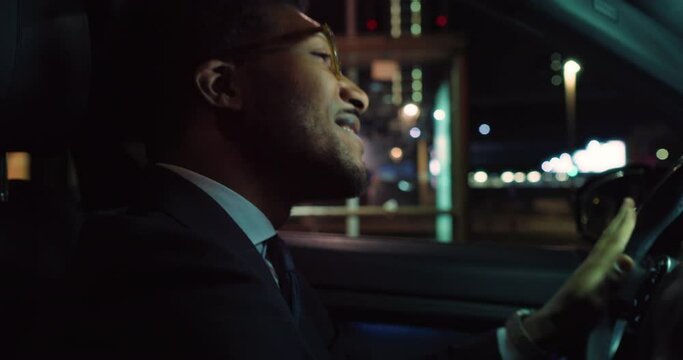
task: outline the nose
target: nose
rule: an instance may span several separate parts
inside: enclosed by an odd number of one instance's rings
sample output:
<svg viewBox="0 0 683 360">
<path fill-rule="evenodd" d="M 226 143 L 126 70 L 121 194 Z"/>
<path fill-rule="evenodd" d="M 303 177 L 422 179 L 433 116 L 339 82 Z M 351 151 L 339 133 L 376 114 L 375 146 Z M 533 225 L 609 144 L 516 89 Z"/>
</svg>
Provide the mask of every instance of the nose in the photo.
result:
<svg viewBox="0 0 683 360">
<path fill-rule="evenodd" d="M 361 113 L 365 112 L 369 105 L 369 99 L 367 94 L 356 84 L 351 80 L 344 75 L 341 80 L 340 95 L 343 100 L 351 104 Z"/>
</svg>

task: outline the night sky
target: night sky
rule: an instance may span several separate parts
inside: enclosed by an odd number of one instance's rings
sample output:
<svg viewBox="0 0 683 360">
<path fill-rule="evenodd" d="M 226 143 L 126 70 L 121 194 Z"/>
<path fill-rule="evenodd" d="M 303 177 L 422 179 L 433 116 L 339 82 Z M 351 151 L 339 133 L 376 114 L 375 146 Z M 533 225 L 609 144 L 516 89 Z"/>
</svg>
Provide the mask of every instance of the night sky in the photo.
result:
<svg viewBox="0 0 683 360">
<path fill-rule="evenodd" d="M 563 85 L 553 85 L 550 78 L 563 72 L 551 69 L 551 57 L 555 52 L 564 60 L 571 58 L 580 62 L 582 67 L 578 80 L 577 99 L 577 144 L 582 147 L 591 139 L 605 140 L 619 139 L 639 145 L 630 149 L 630 158 L 635 161 L 651 158 L 658 147 L 665 146 L 680 154 L 683 141 L 683 96 L 638 68 L 583 36 L 550 21 L 533 18 L 513 7 L 486 8 L 472 1 L 423 0 L 424 34 L 439 32 L 461 33 L 469 44 L 467 52 L 469 85 L 470 166 L 494 171 L 509 167 L 534 168 L 551 155 L 573 150 L 567 147 Z M 371 33 L 388 33 L 388 0 L 358 1 L 358 25 L 360 33 L 369 33 L 366 23 L 370 19 L 376 19 L 379 28 Z M 344 1 L 312 0 L 309 13 L 315 18 L 329 23 L 339 35 L 345 34 Z M 434 19 L 440 15 L 448 16 L 448 24 L 444 29 L 434 25 Z M 492 132 L 486 137 L 478 133 L 478 126 L 483 123 L 490 124 Z"/>
</svg>

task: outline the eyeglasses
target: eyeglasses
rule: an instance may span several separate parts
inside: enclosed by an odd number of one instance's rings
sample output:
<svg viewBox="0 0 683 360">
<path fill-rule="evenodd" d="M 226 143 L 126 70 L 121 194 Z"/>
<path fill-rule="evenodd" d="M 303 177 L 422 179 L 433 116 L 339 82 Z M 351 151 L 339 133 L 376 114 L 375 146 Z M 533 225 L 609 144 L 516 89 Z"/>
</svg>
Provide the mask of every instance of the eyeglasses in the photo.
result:
<svg viewBox="0 0 683 360">
<path fill-rule="evenodd" d="M 280 35 L 269 39 L 235 47 L 230 49 L 222 54 L 228 55 L 241 56 L 271 46 L 294 41 L 310 36 L 317 33 L 322 33 L 325 37 L 329 45 L 331 61 L 330 69 L 338 80 L 343 77 L 341 70 L 341 66 L 333 32 L 327 24 L 323 24 L 322 26 Z"/>
</svg>

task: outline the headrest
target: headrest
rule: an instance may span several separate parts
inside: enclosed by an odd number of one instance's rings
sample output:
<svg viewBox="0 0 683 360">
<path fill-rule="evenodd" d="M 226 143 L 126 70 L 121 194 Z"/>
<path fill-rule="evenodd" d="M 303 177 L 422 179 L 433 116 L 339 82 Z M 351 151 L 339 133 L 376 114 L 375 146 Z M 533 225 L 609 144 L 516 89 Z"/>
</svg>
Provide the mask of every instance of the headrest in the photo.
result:
<svg viewBox="0 0 683 360">
<path fill-rule="evenodd" d="M 88 23 L 81 0 L 1 0 L 0 5 L 0 151 L 24 150 L 33 151 L 47 150 L 63 145 L 74 127 L 86 113 L 90 79 L 90 45 Z"/>
</svg>

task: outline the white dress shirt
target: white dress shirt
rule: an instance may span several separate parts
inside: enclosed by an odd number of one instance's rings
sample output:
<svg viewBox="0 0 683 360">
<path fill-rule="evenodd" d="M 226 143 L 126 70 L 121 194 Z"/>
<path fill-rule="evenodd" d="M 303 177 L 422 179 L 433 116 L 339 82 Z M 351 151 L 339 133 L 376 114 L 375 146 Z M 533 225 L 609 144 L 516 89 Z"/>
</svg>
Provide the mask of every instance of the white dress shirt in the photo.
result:
<svg viewBox="0 0 683 360">
<path fill-rule="evenodd" d="M 265 256 L 266 249 L 264 242 L 276 234 L 274 227 L 265 215 L 254 205 L 242 196 L 224 185 L 203 175 L 179 166 L 163 163 L 156 164 L 172 171 L 189 181 L 205 192 L 222 207 L 252 242 L 268 265 L 272 269 L 271 265 Z M 523 360 L 518 352 L 507 339 L 505 327 L 499 327 L 497 331 L 498 348 L 503 360 Z M 277 277 L 273 274 L 276 281 Z"/>
</svg>

